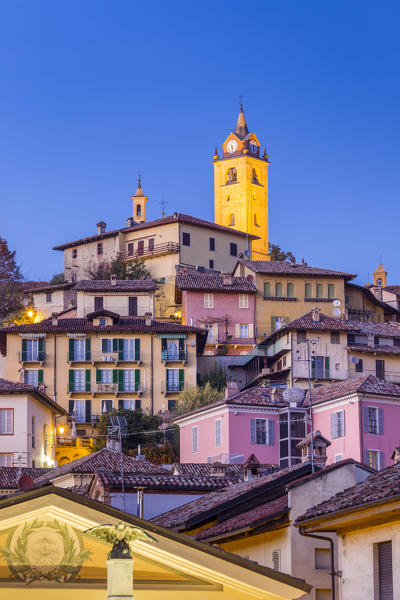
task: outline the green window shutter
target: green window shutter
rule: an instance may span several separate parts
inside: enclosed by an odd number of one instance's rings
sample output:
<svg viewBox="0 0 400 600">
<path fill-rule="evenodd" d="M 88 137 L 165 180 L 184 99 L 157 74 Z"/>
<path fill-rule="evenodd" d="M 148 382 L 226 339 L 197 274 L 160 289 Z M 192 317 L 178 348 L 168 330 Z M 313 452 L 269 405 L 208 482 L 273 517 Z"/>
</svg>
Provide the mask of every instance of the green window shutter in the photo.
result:
<svg viewBox="0 0 400 600">
<path fill-rule="evenodd" d="M 118 373 L 118 391 L 124 391 L 124 370 L 119 370 Z"/>
<path fill-rule="evenodd" d="M 330 359 L 329 357 L 325 357 L 325 378 L 329 378 L 330 376 Z"/>
<path fill-rule="evenodd" d="M 316 361 L 315 356 L 312 356 L 311 359 L 311 377 L 314 378 L 316 377 Z"/>
<path fill-rule="evenodd" d="M 117 369 L 113 369 L 113 383 L 116 384 L 118 383 L 118 371 Z"/>
<path fill-rule="evenodd" d="M 73 413 L 74 409 L 74 400 L 69 400 L 69 413 Z"/>
<path fill-rule="evenodd" d="M 102 341 L 102 353 L 107 353 L 107 342 L 108 340 L 103 338 Z"/>
<path fill-rule="evenodd" d="M 118 358 L 119 360 L 123 360 L 124 358 L 124 341 L 123 339 L 119 339 L 118 342 Z"/>
<path fill-rule="evenodd" d="M 85 390 L 86 392 L 90 392 L 91 386 L 91 373 L 90 369 L 86 369 L 85 372 Z"/>
<path fill-rule="evenodd" d="M 45 356 L 45 350 L 44 346 L 45 344 L 45 340 L 42 338 L 41 337 L 38 341 L 38 357 L 39 361 L 42 360 L 44 360 Z"/>
<path fill-rule="evenodd" d="M 184 360 L 185 358 L 185 340 L 182 338 L 180 338 L 179 341 L 179 358 L 180 360 Z"/>
<path fill-rule="evenodd" d="M 184 369 L 179 369 L 179 390 L 182 391 L 184 387 Z"/>
<path fill-rule="evenodd" d="M 69 339 L 69 361 L 73 361 L 74 359 L 74 339 Z"/>
<path fill-rule="evenodd" d="M 167 339 L 163 338 L 162 337 L 161 344 L 161 360 L 167 360 L 168 348 Z"/>
<path fill-rule="evenodd" d="M 86 423 L 90 423 L 91 421 L 91 401 L 92 400 L 89 399 L 85 400 L 85 419 Z M 89 372 L 90 374 L 90 371 Z"/>
<path fill-rule="evenodd" d="M 22 341 L 22 357 L 21 355 L 22 361 L 26 361 L 27 359 L 27 341 L 28 340 L 24 339 Z"/>
<path fill-rule="evenodd" d="M 113 353 L 118 352 L 118 339 L 116 338 L 115 337 L 112 341 Z"/>
<path fill-rule="evenodd" d="M 123 410 L 124 408 L 124 404 L 123 406 L 124 400 L 119 399 L 118 402 L 118 408 L 119 410 Z"/>
<path fill-rule="evenodd" d="M 135 399 L 135 410 L 141 410 L 141 400 L 139 399 Z"/>
<path fill-rule="evenodd" d="M 135 369 L 135 391 L 138 391 L 140 386 L 140 369 Z"/>
<path fill-rule="evenodd" d="M 71 369 L 69 371 L 69 391 L 72 392 L 74 391 L 74 371 L 75 370 Z"/>
<path fill-rule="evenodd" d="M 140 338 L 136 338 L 135 341 L 135 359 L 136 361 L 140 361 Z"/>
<path fill-rule="evenodd" d="M 99 369 L 97 369 L 96 372 L 96 383 L 101 383 L 102 381 L 102 371 Z"/>
<path fill-rule="evenodd" d="M 42 384 L 43 382 L 43 369 L 39 369 L 38 372 L 38 384 Z"/>
<path fill-rule="evenodd" d="M 86 338 L 85 341 L 85 357 L 86 361 L 90 361 L 91 359 L 91 340 L 90 338 Z"/>
</svg>

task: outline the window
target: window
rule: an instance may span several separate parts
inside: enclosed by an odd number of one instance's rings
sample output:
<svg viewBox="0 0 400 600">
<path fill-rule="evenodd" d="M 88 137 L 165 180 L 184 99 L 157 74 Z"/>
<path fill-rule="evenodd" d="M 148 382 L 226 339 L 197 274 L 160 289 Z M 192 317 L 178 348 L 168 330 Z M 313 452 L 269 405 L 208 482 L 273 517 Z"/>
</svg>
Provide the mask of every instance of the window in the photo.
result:
<svg viewBox="0 0 400 600">
<path fill-rule="evenodd" d="M 213 344 L 218 343 L 218 325 L 216 324 L 210 325 L 206 324 L 204 327 L 208 332 L 206 343 L 209 344 Z"/>
<path fill-rule="evenodd" d="M 46 294 L 46 303 L 51 303 L 52 301 L 52 294 L 53 293 L 49 292 L 47 293 Z"/>
<path fill-rule="evenodd" d="M 171 400 L 172 399 L 168 400 L 168 410 L 169 412 L 173 412 L 176 408 L 177 401 L 173 399 Z"/>
<path fill-rule="evenodd" d="M 86 355 L 86 339 L 69 339 L 69 355 L 68 357 L 69 361 L 85 361 Z"/>
<path fill-rule="evenodd" d="M 306 283 L 305 286 L 305 298 L 311 298 L 312 296 L 312 287 L 310 283 Z"/>
<path fill-rule="evenodd" d="M 274 436 L 274 421 L 270 419 L 256 418 L 251 418 L 251 444 L 264 445 L 275 445 Z"/>
<path fill-rule="evenodd" d="M 382 286 L 383 283 L 381 278 L 378 278 L 377 280 L 377 284 L 378 286 Z"/>
<path fill-rule="evenodd" d="M 323 296 L 323 285 L 320 283 L 319 282 L 316 286 L 316 297 L 318 298 L 322 298 Z"/>
<path fill-rule="evenodd" d="M 13 465 L 13 454 L 11 453 L 0 453 L 0 467 L 12 467 Z"/>
<path fill-rule="evenodd" d="M 103 253 L 103 243 L 98 243 L 97 246 L 97 253 L 98 255 L 102 255 Z"/>
<path fill-rule="evenodd" d="M 215 422 L 215 446 L 221 446 L 222 438 L 222 419 L 217 419 Z"/>
<path fill-rule="evenodd" d="M 227 225 L 230 226 L 234 226 L 235 224 L 235 214 L 233 213 L 232 212 L 229 216 Z"/>
<path fill-rule="evenodd" d="M 78 249 L 73 249 L 72 252 L 72 258 L 74 258 L 72 259 L 77 258 L 78 251 L 76 250 Z"/>
<path fill-rule="evenodd" d="M 355 371 L 358 373 L 362 373 L 363 371 L 363 359 L 358 359 L 358 361 L 355 365 Z"/>
<path fill-rule="evenodd" d="M 107 319 L 105 318 L 100 318 L 99 321 L 99 325 L 100 327 L 104 327 L 107 326 Z"/>
<path fill-rule="evenodd" d="M 0 409 L 0 435 L 14 435 L 14 409 Z"/>
<path fill-rule="evenodd" d="M 334 284 L 328 284 L 328 298 L 330 299 L 334 299 L 335 297 L 335 288 Z"/>
<path fill-rule="evenodd" d="M 133 256 L 134 252 L 134 243 L 130 242 L 132 243 L 128 243 L 128 256 Z"/>
<path fill-rule="evenodd" d="M 365 452 L 365 464 L 370 467 L 376 470 L 380 470 L 384 468 L 385 465 L 384 452 L 377 450 L 366 449 Z"/>
<path fill-rule="evenodd" d="M 35 417 L 36 416 L 32 415 L 31 424 L 31 447 L 34 448 L 35 448 L 36 443 L 35 434 Z"/>
<path fill-rule="evenodd" d="M 377 359 L 376 362 L 376 377 L 382 380 L 385 380 L 385 361 L 381 359 Z"/>
<path fill-rule="evenodd" d="M 184 387 L 184 369 L 167 369 L 167 391 L 172 392 L 177 392 L 181 391 Z"/>
<path fill-rule="evenodd" d="M 214 269 L 214 261 L 213 259 L 209 259 L 209 267 L 210 269 Z"/>
<path fill-rule="evenodd" d="M 209 250 L 211 251 L 215 251 L 215 238 L 211 237 L 209 239 Z"/>
<path fill-rule="evenodd" d="M 204 308 L 210 308 L 210 309 L 214 308 L 213 294 L 204 294 Z"/>
<path fill-rule="evenodd" d="M 350 344 L 355 344 L 355 334 L 349 333 L 347 335 L 347 343 Z"/>
<path fill-rule="evenodd" d="M 274 570 L 279 571 L 281 570 L 281 552 L 280 550 L 276 550 L 272 552 L 272 567 Z"/>
<path fill-rule="evenodd" d="M 230 242 L 230 255 L 233 256 L 237 256 L 237 245 L 238 244 Z"/>
<path fill-rule="evenodd" d="M 341 410 L 331 413 L 331 438 L 334 439 L 345 436 L 345 410 Z"/>
<path fill-rule="evenodd" d="M 383 409 L 381 408 L 368 406 L 364 408 L 364 432 L 372 434 L 384 434 Z"/>
<path fill-rule="evenodd" d="M 247 294 L 240 294 L 239 297 L 239 308 L 248 308 L 249 306 L 249 299 Z"/>
<path fill-rule="evenodd" d="M 31 340 L 22 340 L 22 361 L 33 362 L 38 360 L 39 346 L 39 340 L 35 339 Z"/>
<path fill-rule="evenodd" d="M 228 170 L 226 183 L 233 183 L 237 182 L 237 172 L 236 168 L 233 167 Z"/>
<path fill-rule="evenodd" d="M 285 325 L 288 321 L 289 320 L 285 317 L 273 316 L 271 318 L 271 331 L 275 331 L 279 329 Z"/>
<path fill-rule="evenodd" d="M 330 560 L 331 556 L 330 549 L 328 548 L 315 548 L 315 569 L 330 569 L 331 567 L 331 562 Z"/>
<path fill-rule="evenodd" d="M 240 338 L 248 338 L 249 336 L 249 328 L 248 324 L 240 324 Z"/>
<path fill-rule="evenodd" d="M 103 297 L 94 297 L 94 311 L 97 311 L 103 309 Z"/>
<path fill-rule="evenodd" d="M 393 571 L 392 548 L 392 541 L 386 541 L 374 545 L 374 560 L 376 568 L 373 570 L 376 574 L 376 585 L 374 586 L 378 593 L 377 596 L 377 600 L 393 600 L 394 597 L 393 592 Z"/>
<path fill-rule="evenodd" d="M 148 241 L 148 250 L 150 253 L 154 252 L 155 240 L 154 238 L 150 238 Z"/>
<path fill-rule="evenodd" d="M 135 369 L 126 369 L 124 370 L 123 371 L 123 391 L 137 391 L 137 387 L 135 384 Z"/>
<path fill-rule="evenodd" d="M 393 345 L 399 347 L 400 345 L 400 338 L 393 338 Z"/>
<path fill-rule="evenodd" d="M 340 344 L 340 332 L 338 331 L 331 331 L 330 338 L 330 342 L 333 344 Z"/>
<path fill-rule="evenodd" d="M 24 377 L 24 383 L 36 387 L 38 387 L 39 384 L 43 383 L 43 370 L 25 370 Z"/>
<path fill-rule="evenodd" d="M 252 172 L 252 183 L 254 183 L 258 184 L 259 182 L 256 170 L 253 167 Z M 254 151 L 253 149 L 252 151 Z"/>
<path fill-rule="evenodd" d="M 272 297 L 271 296 L 271 287 L 269 282 L 265 282 L 264 285 L 264 298 Z"/>
<path fill-rule="evenodd" d="M 326 356 L 327 357 L 321 356 L 311 356 L 311 363 L 312 379 L 329 379 L 330 375 L 330 357 Z"/>
<path fill-rule="evenodd" d="M 289 298 L 293 298 L 294 296 L 294 284 L 292 283 L 288 283 L 287 286 L 287 297 Z"/>
<path fill-rule="evenodd" d="M 307 337 L 307 331 L 305 330 L 297 330 L 297 343 L 306 341 Z"/>
<path fill-rule="evenodd" d="M 113 407 L 113 403 L 112 399 L 102 399 L 101 402 L 101 413 L 110 413 Z"/>
<path fill-rule="evenodd" d="M 259 226 L 257 219 L 257 216 L 254 212 L 254 226 L 260 227 Z"/>
<path fill-rule="evenodd" d="M 102 369 L 96 372 L 96 379 L 98 383 L 107 384 L 112 384 L 113 380 L 113 373 L 112 369 L 108 368 L 110 369 Z"/>
<path fill-rule="evenodd" d="M 139 240 L 141 241 L 138 241 L 137 251 L 137 255 L 139 256 L 143 256 L 144 254 L 144 240 Z"/>
<path fill-rule="evenodd" d="M 141 210 L 141 206 L 139 203 L 136 208 L 136 215 L 139 216 L 140 216 L 142 211 Z"/>
<path fill-rule="evenodd" d="M 339 454 L 335 454 L 335 463 L 339 462 L 343 460 L 343 454 L 341 453 L 337 453 Z"/>
<path fill-rule="evenodd" d="M 138 299 L 135 295 L 134 297 L 129 297 L 128 304 L 128 308 L 129 316 L 137 316 L 138 314 Z"/>
<path fill-rule="evenodd" d="M 190 233 L 184 232 L 182 234 L 182 245 L 190 247 Z"/>
<path fill-rule="evenodd" d="M 379 346 L 380 344 L 380 340 L 379 336 L 374 336 L 374 344 L 375 346 Z"/>
<path fill-rule="evenodd" d="M 76 420 L 76 422 L 81 423 L 87 422 L 86 421 L 86 405 L 85 400 L 75 400 L 73 401 L 72 402 L 72 411 L 75 416 Z"/>
<path fill-rule="evenodd" d="M 193 426 L 192 429 L 192 451 L 193 453 L 198 452 L 198 426 Z"/>
<path fill-rule="evenodd" d="M 275 296 L 277 297 L 281 297 L 283 296 L 283 292 L 282 283 L 278 282 L 275 285 Z"/>
</svg>

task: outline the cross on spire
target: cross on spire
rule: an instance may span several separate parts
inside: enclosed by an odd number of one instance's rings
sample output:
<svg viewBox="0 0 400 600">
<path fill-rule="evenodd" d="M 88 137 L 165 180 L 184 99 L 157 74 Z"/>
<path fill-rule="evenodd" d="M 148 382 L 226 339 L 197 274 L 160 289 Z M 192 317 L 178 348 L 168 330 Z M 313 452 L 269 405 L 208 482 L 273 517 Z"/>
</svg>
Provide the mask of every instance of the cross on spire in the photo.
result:
<svg viewBox="0 0 400 600">
<path fill-rule="evenodd" d="M 162 217 L 165 217 L 165 210 L 167 205 L 167 201 L 163 198 L 162 199 L 159 203 L 161 207 L 162 211 Z"/>
<path fill-rule="evenodd" d="M 244 97 L 243 95 L 239 95 L 239 99 L 238 102 L 240 106 L 241 110 L 243 110 L 243 103 Z"/>
</svg>

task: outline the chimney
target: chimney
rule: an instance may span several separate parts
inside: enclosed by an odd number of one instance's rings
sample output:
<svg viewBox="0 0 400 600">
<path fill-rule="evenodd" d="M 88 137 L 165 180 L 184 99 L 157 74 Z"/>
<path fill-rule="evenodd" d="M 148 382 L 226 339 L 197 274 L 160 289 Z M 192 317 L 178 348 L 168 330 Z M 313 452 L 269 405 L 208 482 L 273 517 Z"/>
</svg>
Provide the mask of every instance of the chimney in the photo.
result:
<svg viewBox="0 0 400 600">
<path fill-rule="evenodd" d="M 296 264 L 296 260 L 294 256 L 292 256 L 291 258 L 290 256 L 290 261 L 292 264 Z"/>
<path fill-rule="evenodd" d="M 232 274 L 226 273 L 222 273 L 223 279 L 223 285 L 226 286 L 231 286 L 233 278 L 232 279 Z"/>
<path fill-rule="evenodd" d="M 135 219 L 134 221 L 133 217 L 128 217 L 126 220 L 126 227 L 131 227 L 135 225 Z"/>
<path fill-rule="evenodd" d="M 106 229 L 106 223 L 103 221 L 101 221 L 97 223 L 97 234 L 100 235 L 104 234 Z"/>
<path fill-rule="evenodd" d="M 219 462 L 214 462 L 216 463 L 212 463 L 210 470 L 210 476 L 215 477 L 225 477 L 225 469 L 223 465 Z"/>
<path fill-rule="evenodd" d="M 238 393 L 238 385 L 236 381 L 227 381 L 226 383 L 225 394 L 225 398 L 228 398 Z"/>
<path fill-rule="evenodd" d="M 152 324 L 152 313 L 150 312 L 146 312 L 144 316 L 145 318 L 145 323 L 146 327 L 150 327 Z"/>
<path fill-rule="evenodd" d="M 107 449 L 117 452 L 121 453 L 122 451 L 121 443 L 119 439 L 107 436 L 106 445 Z"/>
<path fill-rule="evenodd" d="M 113 274 L 112 273 L 110 280 L 111 278 L 111 284 L 112 286 L 116 286 L 117 284 L 117 275 Z"/>
<path fill-rule="evenodd" d="M 51 317 L 52 321 L 52 326 L 56 327 L 58 324 L 58 313 L 54 312 L 53 312 Z"/>
<path fill-rule="evenodd" d="M 369 333 L 367 339 L 367 341 L 368 347 L 373 348 L 374 348 L 374 335 L 371 333 Z"/>
<path fill-rule="evenodd" d="M 320 311 L 319 307 L 314 307 L 312 311 L 312 319 L 314 323 L 319 323 L 320 321 Z"/>
<path fill-rule="evenodd" d="M 270 391 L 270 398 L 271 402 L 274 402 L 278 400 L 276 397 L 277 392 L 277 388 L 276 387 L 272 387 Z"/>
<path fill-rule="evenodd" d="M 259 474 L 260 465 L 259 461 L 254 454 L 251 454 L 245 462 L 244 465 L 244 480 L 247 481 L 257 478 Z"/>
<path fill-rule="evenodd" d="M 314 465 L 320 468 L 324 468 L 326 464 L 327 459 L 326 448 L 332 444 L 328 439 L 323 436 L 319 430 L 316 430 L 313 434 L 314 460 Z M 309 434 L 297 444 L 297 447 L 301 449 L 301 459 L 303 463 L 311 462 L 311 434 Z"/>
<path fill-rule="evenodd" d="M 391 458 L 397 466 L 398 465 L 400 464 L 400 447 L 398 446 L 396 446 L 393 451 Z"/>
</svg>

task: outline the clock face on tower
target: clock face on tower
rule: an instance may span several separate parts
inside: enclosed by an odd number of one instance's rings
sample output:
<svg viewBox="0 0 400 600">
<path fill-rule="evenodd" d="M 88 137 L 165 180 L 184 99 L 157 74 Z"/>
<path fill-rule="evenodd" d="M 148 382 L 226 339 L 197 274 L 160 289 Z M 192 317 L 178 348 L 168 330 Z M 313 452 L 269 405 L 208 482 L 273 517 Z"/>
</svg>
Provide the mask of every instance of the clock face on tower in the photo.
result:
<svg viewBox="0 0 400 600">
<path fill-rule="evenodd" d="M 258 150 L 258 146 L 255 140 L 250 140 L 249 145 L 250 151 L 254 154 L 256 154 Z"/>
<path fill-rule="evenodd" d="M 236 150 L 238 146 L 237 141 L 233 139 L 232 139 L 228 142 L 227 147 L 227 151 L 230 153 L 234 153 Z"/>
</svg>

